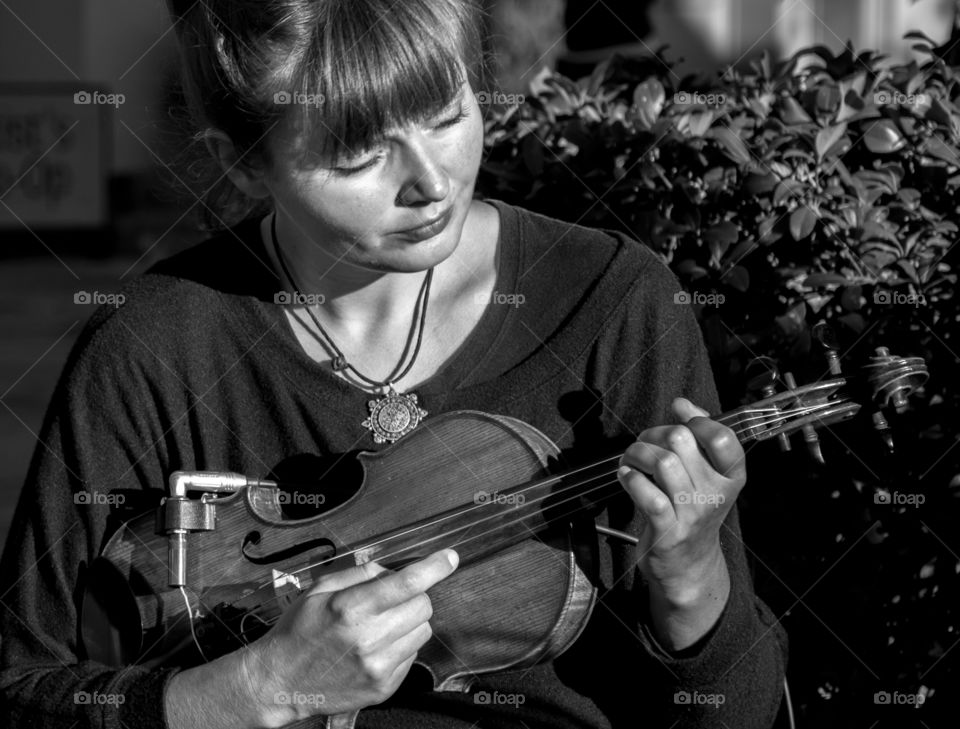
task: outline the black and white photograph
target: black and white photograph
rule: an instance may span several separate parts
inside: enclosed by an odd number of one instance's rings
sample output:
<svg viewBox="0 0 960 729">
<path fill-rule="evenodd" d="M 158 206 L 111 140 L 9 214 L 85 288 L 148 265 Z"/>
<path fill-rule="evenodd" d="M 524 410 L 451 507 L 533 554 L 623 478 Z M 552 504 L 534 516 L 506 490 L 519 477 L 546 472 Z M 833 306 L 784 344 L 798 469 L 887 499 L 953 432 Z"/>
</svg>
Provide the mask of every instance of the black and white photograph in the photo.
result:
<svg viewBox="0 0 960 729">
<path fill-rule="evenodd" d="M 33 729 L 956 729 L 960 680 L 960 236 L 960 0 L 0 0 L 0 677 L 0 728 Z"/>
</svg>

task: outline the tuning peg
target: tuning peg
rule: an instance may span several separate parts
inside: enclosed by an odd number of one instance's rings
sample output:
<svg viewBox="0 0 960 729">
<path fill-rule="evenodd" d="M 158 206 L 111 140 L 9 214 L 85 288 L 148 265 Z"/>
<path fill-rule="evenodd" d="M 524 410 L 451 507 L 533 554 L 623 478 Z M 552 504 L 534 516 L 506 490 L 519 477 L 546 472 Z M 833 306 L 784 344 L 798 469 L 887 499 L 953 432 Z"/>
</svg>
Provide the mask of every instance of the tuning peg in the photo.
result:
<svg viewBox="0 0 960 729">
<path fill-rule="evenodd" d="M 821 451 L 819 439 L 815 428 L 809 423 L 802 426 L 802 430 L 804 438 L 808 451 L 813 458 L 821 464 L 825 464 L 825 460 Z M 792 373 L 786 372 L 783 377 L 785 383 L 789 389 L 794 390 L 798 388 Z"/>
<path fill-rule="evenodd" d="M 881 411 L 875 411 L 872 416 L 873 426 L 886 445 L 890 453 L 894 453 L 894 442 L 892 436 L 890 426 Z"/>
<path fill-rule="evenodd" d="M 833 375 L 842 375 L 837 349 L 839 349 L 839 341 L 833 329 L 824 321 L 820 321 L 812 328 L 812 335 L 824 348 L 830 373 Z"/>
<path fill-rule="evenodd" d="M 764 398 L 772 398 L 776 393 L 775 384 L 780 378 L 776 362 L 773 358 L 766 356 L 760 356 L 750 360 L 747 366 L 747 375 L 752 370 L 761 370 L 758 374 L 749 379 L 747 385 L 748 392 L 760 392 Z M 776 436 L 782 452 L 787 452 L 792 450 L 788 434 L 782 433 Z"/>
<path fill-rule="evenodd" d="M 751 370 L 755 371 L 759 370 L 759 373 L 749 379 L 747 385 L 748 392 L 762 392 L 764 397 L 770 397 L 775 393 L 774 385 L 779 378 L 779 373 L 776 362 L 773 358 L 766 356 L 762 356 L 751 359 L 748 363 L 745 371 L 749 377 Z"/>
</svg>

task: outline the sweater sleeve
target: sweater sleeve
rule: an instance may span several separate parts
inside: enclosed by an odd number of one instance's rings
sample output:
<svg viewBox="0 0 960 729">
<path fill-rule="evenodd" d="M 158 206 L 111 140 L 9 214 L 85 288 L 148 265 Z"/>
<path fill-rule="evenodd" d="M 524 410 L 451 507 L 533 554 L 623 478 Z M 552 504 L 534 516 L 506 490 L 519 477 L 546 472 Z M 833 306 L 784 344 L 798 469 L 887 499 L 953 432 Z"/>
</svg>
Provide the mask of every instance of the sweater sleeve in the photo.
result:
<svg viewBox="0 0 960 729">
<path fill-rule="evenodd" d="M 712 629 L 694 645 L 680 652 L 667 651 L 656 642 L 651 626 L 646 588 L 636 566 L 637 557 L 633 548 L 619 547 L 618 571 L 639 610 L 639 624 L 636 633 L 646 658 L 643 682 L 653 679 L 650 707 L 665 726 L 682 727 L 732 726 L 741 729 L 762 729 L 773 724 L 780 704 L 787 656 L 787 634 L 767 606 L 755 595 L 747 562 L 737 504 L 732 505 L 719 534 L 731 581 L 728 603 Z M 622 351 L 606 376 L 612 383 L 604 402 L 633 436 L 654 425 L 677 422 L 669 406 L 676 396 L 683 396 L 716 416 L 721 410 L 704 342 L 695 315 L 683 297 L 674 296 L 682 289 L 667 267 L 645 249 L 641 257 L 648 259 L 624 306 L 622 320 L 607 333 L 608 345 Z M 636 535 L 642 527 L 642 518 L 631 502 L 619 519 L 611 512 L 611 524 Z"/>
<path fill-rule="evenodd" d="M 151 420 L 152 405 L 143 366 L 138 365 L 138 339 L 128 335 L 129 348 L 118 336 L 107 336 L 89 322 L 72 350 L 46 412 L 0 564 L 0 726 L 75 729 L 82 727 L 163 729 L 163 696 L 165 684 L 178 669 L 112 668 L 84 657 L 77 629 L 81 597 L 77 582 L 82 571 L 100 551 L 112 505 L 122 503 L 116 489 L 139 491 L 162 487 L 162 431 Z"/>
</svg>

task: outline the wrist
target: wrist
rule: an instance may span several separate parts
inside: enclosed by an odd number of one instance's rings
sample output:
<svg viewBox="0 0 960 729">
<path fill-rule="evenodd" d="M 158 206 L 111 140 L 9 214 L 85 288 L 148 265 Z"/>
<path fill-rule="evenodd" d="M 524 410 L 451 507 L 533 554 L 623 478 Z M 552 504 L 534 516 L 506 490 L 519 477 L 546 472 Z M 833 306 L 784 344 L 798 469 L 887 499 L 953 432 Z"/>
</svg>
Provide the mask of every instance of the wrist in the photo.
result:
<svg viewBox="0 0 960 729">
<path fill-rule="evenodd" d="M 727 577 L 726 563 L 722 552 L 719 548 L 703 561 L 688 568 L 682 573 L 670 576 L 645 575 L 648 586 L 651 603 L 655 603 L 662 608 L 676 611 L 695 610 L 711 597 Z"/>
<path fill-rule="evenodd" d="M 167 682 L 164 693 L 164 710 L 167 726 L 171 729 L 258 729 L 262 727 L 283 725 L 267 723 L 278 719 L 269 713 L 269 706 L 262 706 L 257 693 L 252 691 L 240 656 L 238 652 L 223 656 L 209 663 L 203 664 L 178 672 Z"/>
<path fill-rule="evenodd" d="M 716 565 L 700 579 L 678 580 L 666 587 L 659 583 L 649 583 L 649 611 L 651 627 L 658 641 L 668 650 L 677 651 L 688 648 L 705 636 L 716 624 L 725 607 L 729 597 L 730 585 L 726 562 L 721 555 Z"/>
<path fill-rule="evenodd" d="M 273 680 L 278 674 L 270 662 L 261 642 L 255 641 L 230 655 L 236 658 L 238 665 L 238 691 L 248 703 L 252 712 L 257 718 L 258 726 L 268 729 L 285 726 L 299 719 L 290 703 L 278 700 L 279 688 Z"/>
</svg>

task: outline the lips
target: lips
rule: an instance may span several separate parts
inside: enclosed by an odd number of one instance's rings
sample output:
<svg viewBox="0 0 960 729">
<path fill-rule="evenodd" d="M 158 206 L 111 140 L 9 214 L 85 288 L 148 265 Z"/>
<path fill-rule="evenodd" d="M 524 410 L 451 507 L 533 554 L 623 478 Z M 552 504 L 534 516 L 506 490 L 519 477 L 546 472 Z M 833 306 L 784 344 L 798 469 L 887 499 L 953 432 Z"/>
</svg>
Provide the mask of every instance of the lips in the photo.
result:
<svg viewBox="0 0 960 729">
<path fill-rule="evenodd" d="M 448 224 L 452 216 L 453 206 L 451 206 L 438 216 L 412 228 L 398 231 L 394 234 L 403 237 L 418 240 L 422 240 L 439 234 Z"/>
</svg>

